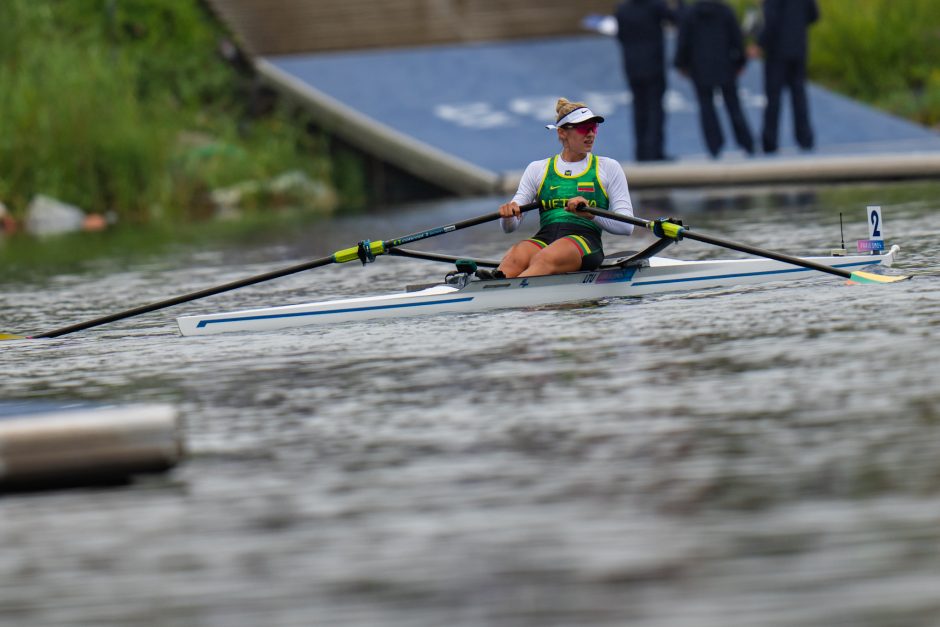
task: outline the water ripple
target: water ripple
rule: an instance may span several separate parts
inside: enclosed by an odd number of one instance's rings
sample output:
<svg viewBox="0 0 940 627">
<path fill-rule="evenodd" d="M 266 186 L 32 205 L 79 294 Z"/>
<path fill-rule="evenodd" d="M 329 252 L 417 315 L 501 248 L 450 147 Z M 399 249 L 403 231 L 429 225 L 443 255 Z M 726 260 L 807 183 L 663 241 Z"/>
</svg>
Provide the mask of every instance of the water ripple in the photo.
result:
<svg viewBox="0 0 940 627">
<path fill-rule="evenodd" d="M 572 306 L 183 339 L 171 324 L 175 315 L 361 294 L 439 278 L 445 269 L 396 258 L 318 270 L 53 340 L 4 343 L 0 357 L 2 399 L 26 401 L 171 402 L 183 415 L 190 460 L 169 475 L 125 488 L 6 497 L 1 501 L 0 624 L 310 625 L 636 625 L 642 627 L 936 624 L 940 562 L 940 397 L 937 373 L 940 300 L 932 204 L 902 194 L 929 196 L 915 186 L 898 190 L 839 188 L 801 196 L 802 206 L 759 194 L 737 208 L 748 218 L 694 210 L 686 220 L 702 230 L 792 253 L 826 250 L 838 240 L 838 212 L 861 212 L 870 194 L 902 198 L 884 210 L 889 230 L 905 248 L 899 267 L 919 275 L 911 282 L 889 286 L 847 286 L 829 276 L 783 286 L 759 286 Z M 148 266 L 79 273 L 5 286 L 0 295 L 0 318 L 8 331 L 39 331 L 284 266 L 348 245 L 377 229 L 394 236 L 492 209 L 493 200 L 417 206 L 390 217 L 354 216 L 291 237 L 275 248 L 184 253 Z M 480 228 L 430 241 L 425 248 L 496 257 L 509 241 L 495 229 Z M 714 249 L 684 241 L 674 252 L 688 259 L 717 255 Z M 864 238 L 864 226 L 847 219 L 846 239 Z"/>
</svg>

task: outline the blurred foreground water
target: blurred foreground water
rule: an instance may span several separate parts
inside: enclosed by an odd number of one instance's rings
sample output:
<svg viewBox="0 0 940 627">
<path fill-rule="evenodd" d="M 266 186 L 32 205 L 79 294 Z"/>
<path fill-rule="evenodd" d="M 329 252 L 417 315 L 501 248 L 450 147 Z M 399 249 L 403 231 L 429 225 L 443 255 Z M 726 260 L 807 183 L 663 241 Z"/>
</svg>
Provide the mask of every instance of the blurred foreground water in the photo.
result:
<svg viewBox="0 0 940 627">
<path fill-rule="evenodd" d="M 190 458 L 173 473 L 126 487 L 0 497 L 0 623 L 7 625 L 395 625 L 636 625 L 644 627 L 791 625 L 940 625 L 940 374 L 937 190 L 940 184 L 756 192 L 636 199 L 647 217 L 676 214 L 698 230 L 793 254 L 817 254 L 839 245 L 839 211 L 844 213 L 846 247 L 867 236 L 864 204 L 883 204 L 888 242 L 902 245 L 899 268 L 919 275 L 911 282 L 888 286 L 849 286 L 825 274 L 805 282 L 548 308 L 184 339 L 175 332 L 175 315 L 385 292 L 444 276 L 447 266 L 396 258 L 328 267 L 53 340 L 4 343 L 0 348 L 0 399 L 10 401 L 169 402 L 182 413 Z M 56 277 L 10 278 L 0 285 L 0 332 L 38 332 L 329 254 L 363 239 L 390 238 L 492 211 L 500 200 L 476 198 L 340 219 L 286 235 L 278 246 L 196 251 L 119 267 L 99 262 Z M 429 240 L 419 248 L 496 258 L 515 238 L 486 225 Z M 741 255 L 685 241 L 669 252 L 684 259 Z M 606 236 L 607 249 L 637 248 L 644 243 Z"/>
</svg>

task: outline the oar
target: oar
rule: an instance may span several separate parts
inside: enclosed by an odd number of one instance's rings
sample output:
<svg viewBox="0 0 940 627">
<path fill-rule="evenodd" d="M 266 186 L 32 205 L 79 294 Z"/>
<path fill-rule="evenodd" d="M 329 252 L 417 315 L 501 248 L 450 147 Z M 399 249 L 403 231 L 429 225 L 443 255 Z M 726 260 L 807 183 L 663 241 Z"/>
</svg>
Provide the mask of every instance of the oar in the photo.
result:
<svg viewBox="0 0 940 627">
<path fill-rule="evenodd" d="M 839 276 L 858 283 L 890 283 L 910 279 L 911 275 L 883 275 L 861 271 L 852 272 L 792 256 L 689 230 L 681 225 L 664 219 L 652 221 L 581 205 L 579 210 L 617 221 L 624 222 L 649 229 L 658 237 L 679 240 L 686 238 L 734 250 L 748 254 L 764 257 L 778 261 Z"/>
<path fill-rule="evenodd" d="M 328 256 L 285 268 L 261 274 L 131 309 L 46 332 L 30 336 L 0 333 L 0 340 L 52 338 L 158 310 L 210 296 L 335 263 L 343 263 L 355 260 L 362 260 L 363 264 L 374 260 L 375 256 L 387 253 L 393 248 L 499 219 L 501 214 L 494 212 L 466 220 L 389 240 L 375 241 L 363 240 L 356 246 L 340 250 Z M 539 207 L 537 201 L 520 207 L 523 213 Z"/>
</svg>

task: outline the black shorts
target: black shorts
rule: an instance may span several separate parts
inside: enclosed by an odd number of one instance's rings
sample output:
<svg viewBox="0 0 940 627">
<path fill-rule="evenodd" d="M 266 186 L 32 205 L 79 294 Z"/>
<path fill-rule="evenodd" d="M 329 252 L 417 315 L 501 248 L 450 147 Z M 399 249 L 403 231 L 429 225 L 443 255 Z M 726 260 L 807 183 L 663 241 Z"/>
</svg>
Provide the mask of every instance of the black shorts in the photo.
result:
<svg viewBox="0 0 940 627">
<path fill-rule="evenodd" d="M 526 240 L 533 243 L 541 249 L 558 240 L 565 239 L 577 248 L 582 260 L 580 270 L 594 270 L 602 264 L 604 257 L 600 234 L 580 226 L 562 222 L 549 225 L 539 230 L 533 237 Z"/>
</svg>

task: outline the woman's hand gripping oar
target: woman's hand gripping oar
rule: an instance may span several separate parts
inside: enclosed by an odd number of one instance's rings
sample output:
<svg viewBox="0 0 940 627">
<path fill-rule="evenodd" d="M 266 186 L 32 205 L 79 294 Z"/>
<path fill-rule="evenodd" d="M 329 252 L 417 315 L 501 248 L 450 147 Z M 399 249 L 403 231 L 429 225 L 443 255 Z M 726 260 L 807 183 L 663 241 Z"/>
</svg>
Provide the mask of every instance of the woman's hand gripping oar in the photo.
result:
<svg viewBox="0 0 940 627">
<path fill-rule="evenodd" d="M 332 264 L 360 260 L 363 264 L 373 261 L 376 255 L 388 253 L 393 248 L 443 234 L 494 221 L 501 217 L 498 211 L 463 221 L 388 240 L 375 241 L 363 240 L 356 246 L 340 250 L 328 256 L 296 265 L 216 286 L 79 323 L 30 336 L 0 333 L 0 340 L 52 338 L 184 303 L 308 270 Z M 521 211 L 525 212 L 538 208 L 539 204 L 535 202 L 520 207 Z"/>
<path fill-rule="evenodd" d="M 870 272 L 858 271 L 851 272 L 843 269 L 829 266 L 804 259 L 693 231 L 680 224 L 665 219 L 657 220 L 647 220 L 582 205 L 579 209 L 594 215 L 632 224 L 649 229 L 658 237 L 679 240 L 686 238 L 798 266 L 842 277 L 856 283 L 890 283 L 911 279 L 911 275 L 882 275 Z"/>
</svg>

